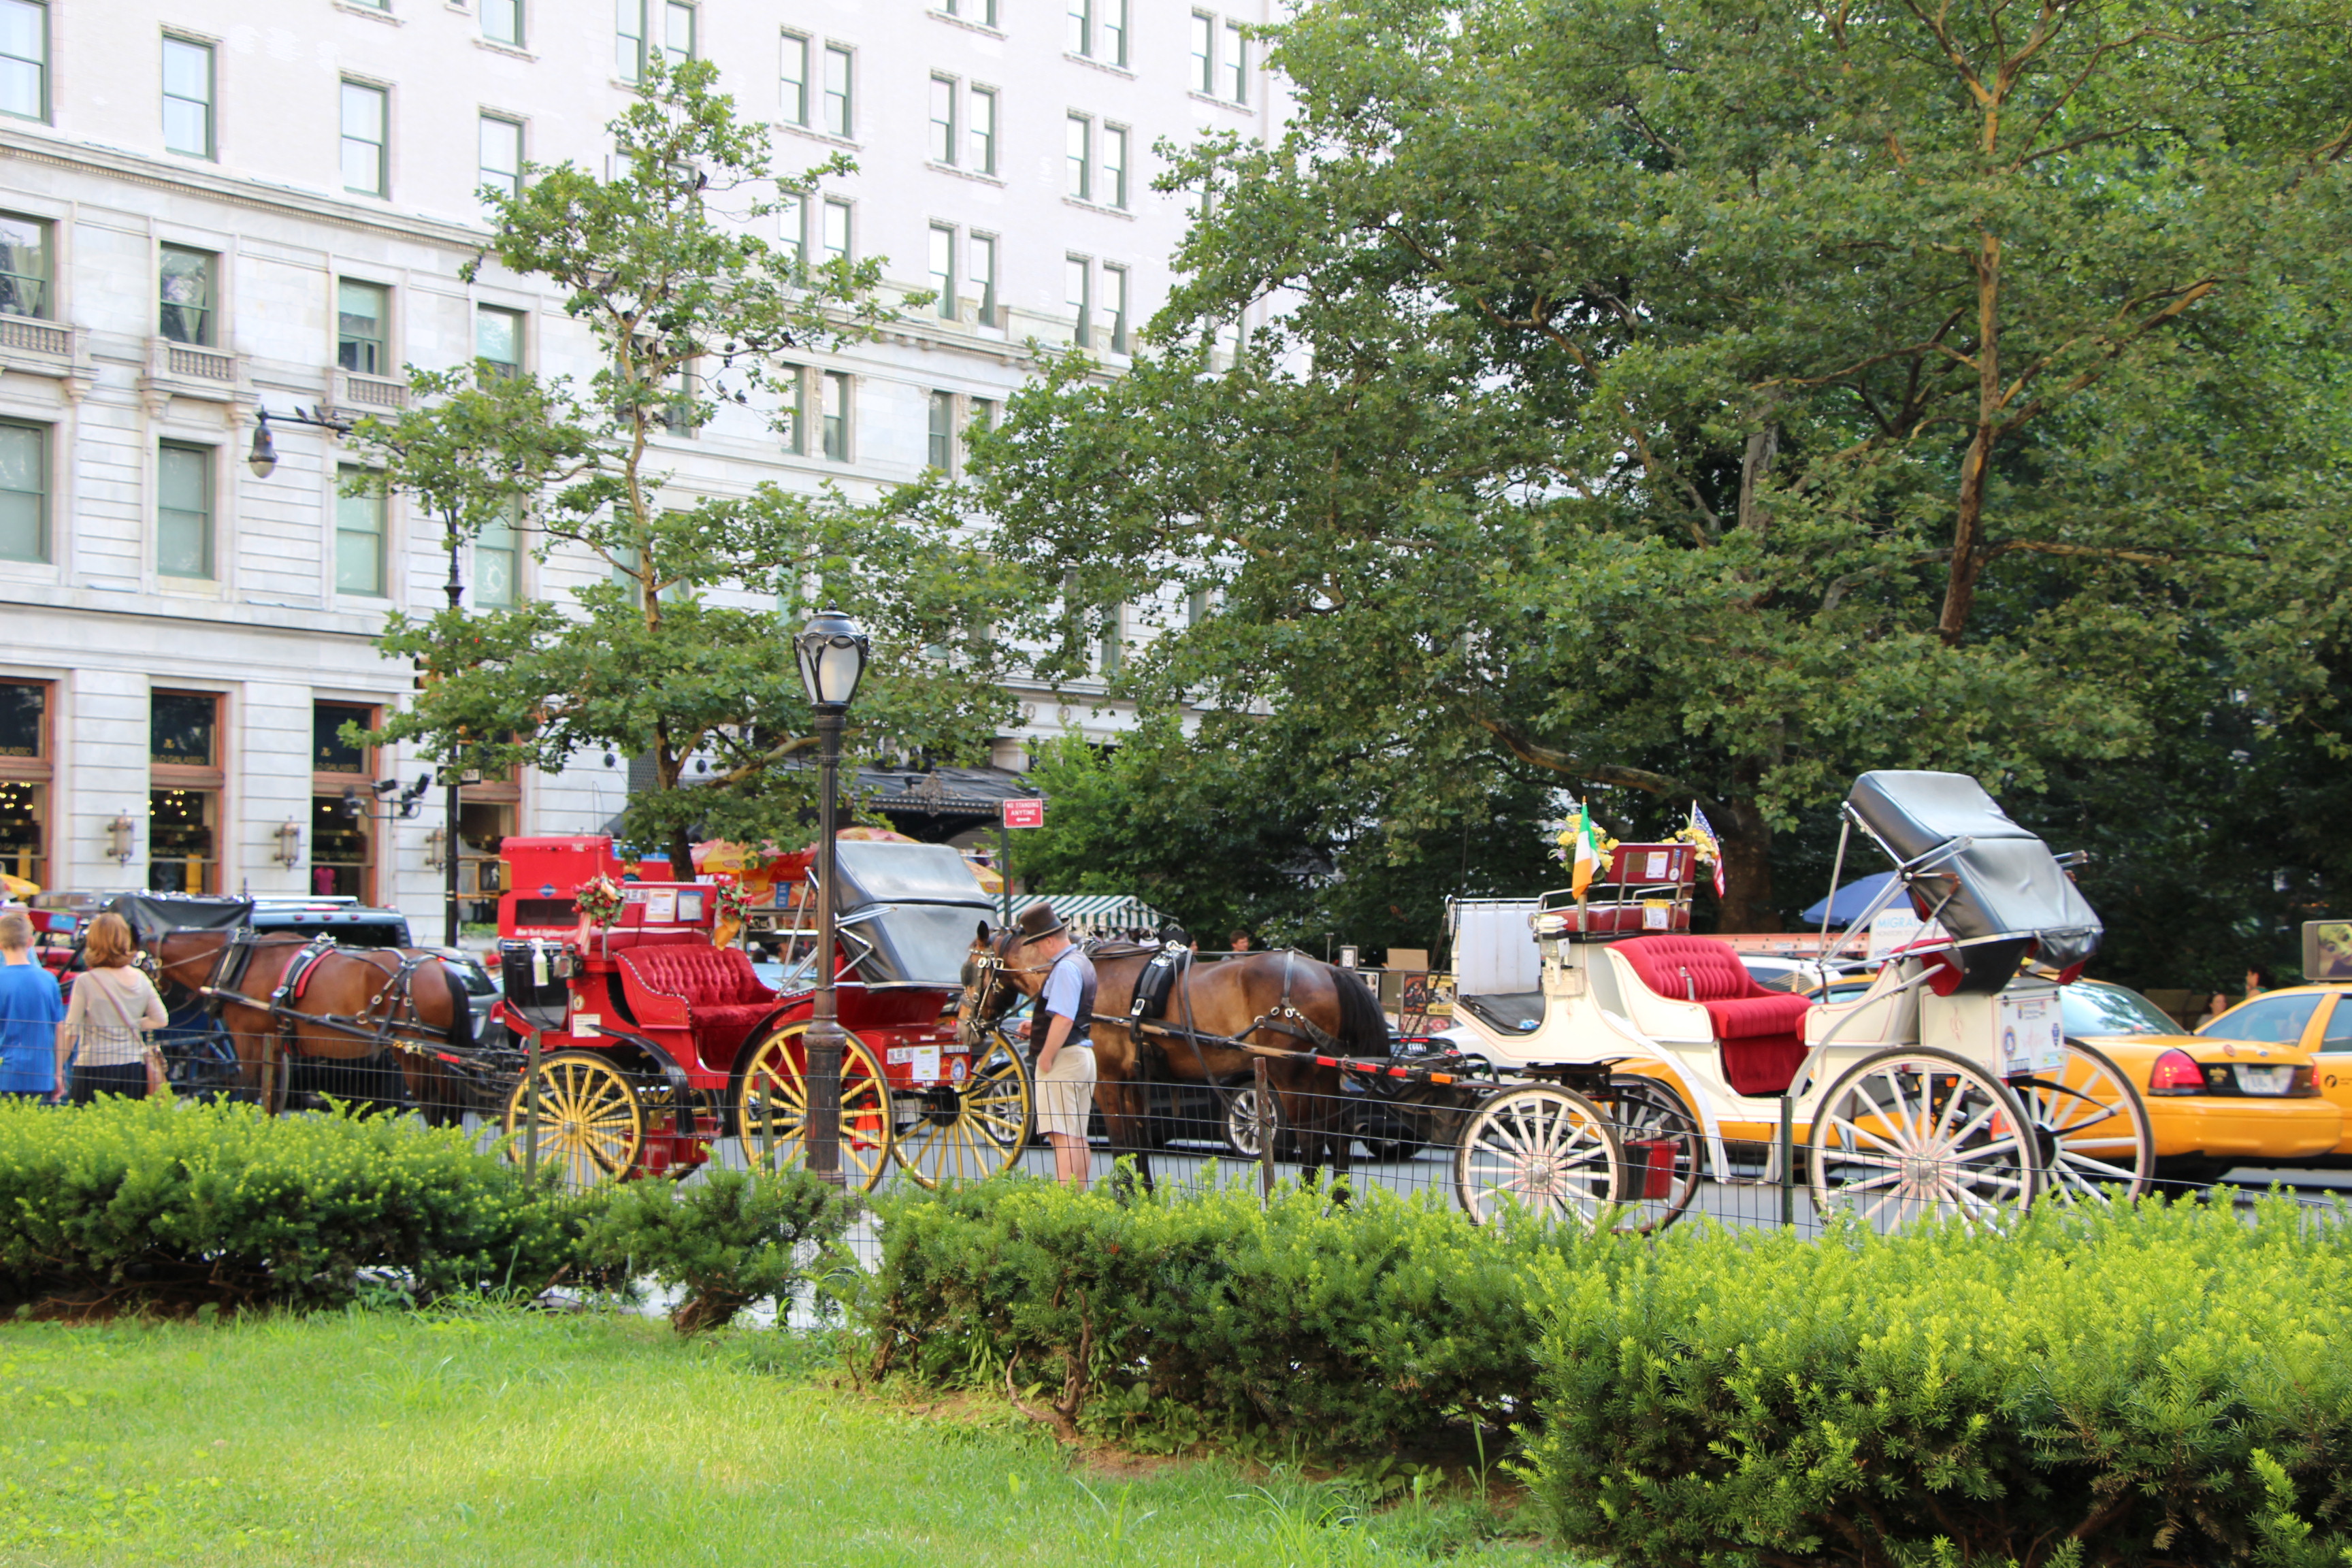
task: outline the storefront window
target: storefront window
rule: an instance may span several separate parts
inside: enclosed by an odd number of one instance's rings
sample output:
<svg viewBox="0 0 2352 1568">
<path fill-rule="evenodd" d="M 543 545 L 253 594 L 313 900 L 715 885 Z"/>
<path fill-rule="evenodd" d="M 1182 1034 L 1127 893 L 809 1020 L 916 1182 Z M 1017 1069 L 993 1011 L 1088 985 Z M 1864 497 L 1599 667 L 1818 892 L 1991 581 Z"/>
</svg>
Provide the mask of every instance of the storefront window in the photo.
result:
<svg viewBox="0 0 2352 1568">
<path fill-rule="evenodd" d="M 47 883 L 43 825 L 45 821 L 47 788 L 43 784 L 0 779 L 0 872 L 39 887 Z"/>
<path fill-rule="evenodd" d="M 325 702 L 314 703 L 313 735 L 313 772 L 341 774 L 363 774 L 368 771 L 366 749 L 343 740 L 344 726 L 353 724 L 368 730 L 373 726 L 375 710 L 363 705 Z"/>
<path fill-rule="evenodd" d="M 344 739 L 345 726 L 373 730 L 380 711 L 368 704 L 315 700 L 312 731 L 313 809 L 310 834 L 310 859 L 309 891 L 314 895 L 352 897 L 368 904 L 374 901 L 373 870 L 374 753 Z M 356 816 L 346 800 L 356 801 Z"/>
<path fill-rule="evenodd" d="M 459 887 L 462 920 L 473 923 L 492 923 L 498 919 L 496 900 L 504 889 L 499 855 L 505 839 L 513 834 L 517 806 L 509 801 L 461 798 L 459 812 Z M 497 790 L 500 785 L 468 786 L 464 795 L 470 796 L 477 790 Z"/>
<path fill-rule="evenodd" d="M 212 694 L 157 692 L 151 697 L 151 765 L 217 768 L 216 738 L 218 699 Z"/>
<path fill-rule="evenodd" d="M 49 731 L 50 689 L 45 682 L 0 681 L 0 872 L 36 885 L 47 884 L 46 827 L 51 773 Z"/>
<path fill-rule="evenodd" d="M 217 792 L 190 789 L 159 788 L 151 789 L 149 890 L 163 892 L 205 893 L 215 889 L 217 872 Z"/>
<path fill-rule="evenodd" d="M 362 815 L 356 819 L 347 813 L 342 796 L 314 795 L 310 837 L 311 846 L 310 892 L 315 895 L 345 896 L 370 902 L 373 863 L 371 825 L 366 816 L 368 797 L 363 792 L 360 798 Z"/>
</svg>

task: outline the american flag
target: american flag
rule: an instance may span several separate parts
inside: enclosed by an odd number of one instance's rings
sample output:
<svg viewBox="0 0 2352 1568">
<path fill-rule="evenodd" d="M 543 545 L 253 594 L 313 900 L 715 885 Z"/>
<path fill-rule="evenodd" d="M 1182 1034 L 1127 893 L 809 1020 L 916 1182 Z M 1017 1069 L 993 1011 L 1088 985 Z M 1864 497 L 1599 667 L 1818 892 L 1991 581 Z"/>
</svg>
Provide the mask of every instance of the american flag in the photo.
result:
<svg viewBox="0 0 2352 1568">
<path fill-rule="evenodd" d="M 1693 802 L 1691 826 L 1705 841 L 1705 852 L 1711 860 L 1714 890 L 1719 900 L 1724 896 L 1726 884 L 1720 840 L 1700 807 Z"/>
</svg>

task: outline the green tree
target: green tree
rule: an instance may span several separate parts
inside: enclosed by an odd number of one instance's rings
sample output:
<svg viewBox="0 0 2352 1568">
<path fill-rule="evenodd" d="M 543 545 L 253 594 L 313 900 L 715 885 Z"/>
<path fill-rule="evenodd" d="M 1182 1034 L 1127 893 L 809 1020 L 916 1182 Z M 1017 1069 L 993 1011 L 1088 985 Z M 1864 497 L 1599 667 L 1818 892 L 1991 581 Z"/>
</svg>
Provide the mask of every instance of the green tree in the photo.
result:
<svg viewBox="0 0 2352 1568">
<path fill-rule="evenodd" d="M 662 438 L 708 425 L 722 407 L 763 411 L 770 429 L 790 430 L 802 365 L 780 356 L 825 351 L 887 321 L 877 258 L 811 266 L 757 239 L 753 226 L 852 165 L 841 155 L 796 175 L 770 170 L 765 127 L 740 121 L 708 63 L 651 64 L 638 99 L 611 124 L 619 168 L 606 180 L 571 165 L 533 169 L 520 194 L 494 193 L 494 236 L 467 278 L 487 262 L 553 285 L 600 354 L 584 385 L 481 363 L 460 372 L 411 374 L 415 406 L 397 418 L 364 421 L 356 435 L 375 463 L 354 485 L 404 493 L 456 541 L 504 522 L 532 537 L 541 560 L 565 545 L 603 563 L 604 577 L 510 610 L 392 617 L 380 645 L 427 674 L 415 703 L 389 717 L 375 740 L 417 741 L 442 763 L 557 769 L 583 751 L 650 757 L 655 787 L 631 797 L 625 830 L 686 865 L 691 828 L 747 840 L 790 831 L 813 791 L 802 761 L 816 743 L 789 640 L 813 608 L 833 600 L 862 619 L 876 647 L 848 743 L 856 750 L 955 757 L 982 747 L 1009 706 L 996 681 L 1008 647 L 986 629 L 1010 613 L 1017 583 L 969 542 L 965 529 L 920 504 L 852 506 L 839 493 L 797 494 L 769 481 L 722 496 L 675 485 Z"/>
<path fill-rule="evenodd" d="M 1310 6 L 1271 36 L 1300 108 L 1276 146 L 1213 138 L 1178 159 L 1163 185 L 1199 192 L 1207 208 L 1180 259 L 1188 271 L 1132 374 L 1105 387 L 1067 363 L 1020 400 L 979 466 L 1008 553 L 1066 589 L 1079 615 L 1179 584 L 1218 607 L 1128 672 L 1145 699 L 1262 713 L 1270 745 L 1301 731 L 1391 773 L 1402 815 L 1459 810 L 1476 773 L 1532 767 L 1625 816 L 1669 816 L 1699 801 L 1726 840 L 1728 930 L 1776 924 L 1772 838 L 1866 766 L 1954 767 L 2012 796 L 2042 787 L 2053 766 L 2147 754 L 2156 695 L 2210 681 L 2198 644 L 2225 620 L 2238 679 L 2325 729 L 2323 645 L 2266 619 L 2284 560 L 2324 561 L 2341 531 L 2342 401 L 2326 340 L 2341 290 L 2352 96 L 2340 0 L 2280 12 L 2147 0 L 1773 5 L 1759 0 L 1350 0 Z M 1218 338 L 1248 310 L 1264 319 L 1230 354 Z"/>
</svg>

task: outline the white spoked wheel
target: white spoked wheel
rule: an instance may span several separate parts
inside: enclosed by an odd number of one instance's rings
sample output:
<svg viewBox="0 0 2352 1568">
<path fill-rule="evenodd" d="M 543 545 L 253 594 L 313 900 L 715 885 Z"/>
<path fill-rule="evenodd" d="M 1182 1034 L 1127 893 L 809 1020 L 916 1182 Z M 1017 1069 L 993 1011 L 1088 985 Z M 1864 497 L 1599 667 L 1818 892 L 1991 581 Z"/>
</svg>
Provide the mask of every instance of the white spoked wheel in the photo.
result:
<svg viewBox="0 0 2352 1568">
<path fill-rule="evenodd" d="M 1810 1142 L 1811 1194 L 1823 1218 L 1843 1212 L 1875 1230 L 1892 1230 L 1924 1220 L 1956 1217 L 1979 1226 L 2005 1226 L 2031 1205 L 2038 1187 L 2037 1159 L 2021 1105 L 1997 1076 L 1964 1058 L 1940 1048 L 1910 1047 L 1878 1051 L 1853 1066 L 1834 1082 L 1814 1113 Z"/>
<path fill-rule="evenodd" d="M 1258 1089 L 1251 1085 L 1223 1095 L 1224 1109 L 1222 1131 L 1223 1143 L 1232 1153 L 1244 1160 L 1258 1160 L 1262 1153 L 1258 1112 Z M 1278 1096 L 1276 1096 L 1275 1124 L 1279 1127 Z"/>
<path fill-rule="evenodd" d="M 1545 1221 L 1571 1220 L 1590 1229 L 1618 1195 L 1623 1148 L 1607 1116 L 1580 1094 L 1546 1083 L 1508 1089 L 1487 1101 L 1466 1124 L 1455 1158 L 1456 1198 L 1474 1220 L 1483 1223 L 1515 1205 Z"/>
<path fill-rule="evenodd" d="M 2044 1196 L 2064 1201 L 2105 1204 L 2139 1197 L 2149 1189 L 2155 1172 L 2154 1137 L 2149 1114 L 2139 1089 L 2112 1059 L 2094 1047 L 2069 1043 L 2058 1069 L 2009 1083 L 2025 1110 L 2037 1142 Z"/>
<path fill-rule="evenodd" d="M 1686 1211 L 1696 1194 L 1705 1164 L 1701 1128 L 1679 1092 L 1665 1081 L 1628 1075 L 1611 1079 L 1612 1110 L 1626 1163 L 1621 1195 L 1622 1205 L 1615 1228 L 1633 1234 L 1652 1234 L 1671 1225 Z"/>
</svg>

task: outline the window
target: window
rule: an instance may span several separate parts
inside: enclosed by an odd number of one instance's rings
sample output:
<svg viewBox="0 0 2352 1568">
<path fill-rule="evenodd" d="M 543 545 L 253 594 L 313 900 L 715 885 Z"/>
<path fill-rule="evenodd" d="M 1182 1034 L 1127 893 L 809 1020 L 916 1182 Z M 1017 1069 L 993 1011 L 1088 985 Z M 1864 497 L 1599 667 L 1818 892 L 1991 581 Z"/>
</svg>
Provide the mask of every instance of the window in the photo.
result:
<svg viewBox="0 0 2352 1568">
<path fill-rule="evenodd" d="M 699 396 L 699 381 L 692 363 L 688 363 L 680 368 L 667 388 L 667 395 L 661 411 L 661 421 L 672 435 L 691 437 L 702 425 L 705 410 Z"/>
<path fill-rule="evenodd" d="M 336 363 L 345 371 L 373 376 L 388 375 L 389 289 L 382 286 L 341 279 L 338 284 L 338 320 Z"/>
<path fill-rule="evenodd" d="M 382 493 L 341 494 L 342 486 L 365 476 L 365 470 L 347 468 L 341 470 L 335 524 L 335 590 L 340 594 L 375 597 L 385 597 L 385 498 Z"/>
<path fill-rule="evenodd" d="M 2318 1048 L 2322 1052 L 2332 1054 L 2352 1053 L 2352 1003 L 2347 1003 L 2347 996 L 2352 993 L 2337 992 L 2334 1007 L 2326 1022 Z"/>
<path fill-rule="evenodd" d="M 207 447 L 166 443 L 160 447 L 158 483 L 157 569 L 161 575 L 202 580 L 214 577 L 214 559 L 212 515 L 212 450 Z"/>
<path fill-rule="evenodd" d="M 789 195 L 781 198 L 778 205 L 780 249 L 787 256 L 793 274 L 803 274 L 807 265 L 809 243 L 808 227 L 809 216 L 806 196 L 799 195 Z"/>
<path fill-rule="evenodd" d="M 1246 43 L 1242 24 L 1228 20 L 1223 26 L 1224 58 L 1222 62 L 1227 89 L 1223 96 L 1237 103 L 1246 103 Z"/>
<path fill-rule="evenodd" d="M 950 392 L 935 391 L 929 395 L 927 455 L 928 465 L 945 473 L 952 470 L 955 441 L 955 395 Z"/>
<path fill-rule="evenodd" d="M 476 312 L 476 359 L 488 363 L 491 375 L 497 379 L 510 379 L 521 374 L 523 361 L 524 335 L 523 312 L 492 306 L 478 306 Z"/>
<path fill-rule="evenodd" d="M 1123 606 L 1113 606 L 1106 622 L 1099 647 L 1099 673 L 1107 679 L 1118 674 L 1123 663 L 1125 610 Z"/>
<path fill-rule="evenodd" d="M 0 0 L 0 112 L 37 121 L 47 120 L 47 6 L 35 0 Z"/>
<path fill-rule="evenodd" d="M 1127 128 L 1107 125 L 1102 129 L 1100 198 L 1113 206 L 1124 209 L 1128 206 L 1128 171 L 1129 135 Z"/>
<path fill-rule="evenodd" d="M 1097 57 L 1108 63 L 1125 68 L 1128 63 L 1128 0 L 1098 0 L 1099 9 L 1097 28 Z"/>
<path fill-rule="evenodd" d="M 388 193 L 388 93 L 383 88 L 346 80 L 341 83 L 341 171 L 345 190 L 381 196 Z"/>
<path fill-rule="evenodd" d="M 1074 113 L 1067 116 L 1066 123 L 1066 195 L 1083 200 L 1092 198 L 1092 175 L 1090 149 L 1092 126 L 1089 117 Z"/>
<path fill-rule="evenodd" d="M 973 234 L 967 237 L 967 278 L 975 307 L 977 322 L 985 326 L 998 326 L 996 294 L 997 259 L 997 240 L 992 237 Z"/>
<path fill-rule="evenodd" d="M 1214 63 L 1214 39 L 1215 19 L 1208 14 L 1194 11 L 1191 17 L 1191 88 L 1204 94 L 1214 94 L 1216 84 Z"/>
<path fill-rule="evenodd" d="M 955 266 L 955 232 L 952 227 L 934 224 L 929 229 L 929 276 L 931 284 L 938 295 L 936 311 L 943 320 L 957 319 L 957 275 Z"/>
<path fill-rule="evenodd" d="M 210 45 L 168 36 L 163 38 L 163 125 L 165 148 L 170 152 L 207 159 L 215 157 L 214 116 L 214 51 Z"/>
<path fill-rule="evenodd" d="M 523 0 L 481 0 L 480 12 L 484 37 L 493 41 L 520 47 L 525 42 Z"/>
<path fill-rule="evenodd" d="M 160 300 L 159 334 L 165 339 L 195 346 L 210 346 L 214 342 L 215 315 L 211 278 L 216 258 L 212 253 L 165 244 L 160 250 Z"/>
<path fill-rule="evenodd" d="M 673 68 L 695 58 L 697 19 L 695 6 L 682 0 L 616 0 L 615 71 L 620 79 L 630 82 L 643 80 L 648 63 L 657 53 L 667 65 Z"/>
<path fill-rule="evenodd" d="M 824 372 L 822 376 L 822 436 L 824 457 L 835 461 L 848 461 L 850 435 L 850 378 L 845 372 Z"/>
<path fill-rule="evenodd" d="M 310 893 L 373 900 L 372 822 L 368 815 L 353 816 L 344 805 L 350 792 L 357 788 L 362 800 L 371 799 L 376 760 L 369 749 L 343 739 L 346 726 L 373 731 L 378 723 L 378 710 L 366 705 L 344 702 L 313 701 L 312 782 L 313 802 L 310 829 Z"/>
<path fill-rule="evenodd" d="M 783 450 L 793 456 L 808 456 L 808 372 L 799 367 L 787 366 L 789 405 L 785 421 L 780 432 Z"/>
<path fill-rule="evenodd" d="M 225 777 L 219 746 L 219 698 L 212 693 L 160 691 L 151 692 L 149 851 L 148 886 L 151 890 L 199 893 L 215 890 L 218 877 L 217 835 L 221 790 Z"/>
<path fill-rule="evenodd" d="M 821 247 L 824 262 L 852 260 L 851 204 L 845 199 L 828 198 L 823 203 Z"/>
<path fill-rule="evenodd" d="M 52 250 L 49 224 L 41 220 L 0 213 L 0 313 L 46 319 L 54 314 L 49 288 Z"/>
<path fill-rule="evenodd" d="M 494 190 L 498 195 L 509 197 L 519 196 L 522 188 L 523 128 L 520 122 L 504 117 L 486 114 L 480 117 L 478 130 L 478 186 Z"/>
<path fill-rule="evenodd" d="M 2293 1045 L 2300 1043 L 2322 997 L 2317 993 L 2263 997 L 2231 1011 L 2224 1017 L 2196 1031 L 2199 1035 L 2213 1038 Z"/>
<path fill-rule="evenodd" d="M 950 78 L 934 75 L 929 80 L 929 156 L 933 162 L 953 165 L 957 162 L 958 141 L 955 108 L 956 82 Z"/>
<path fill-rule="evenodd" d="M 992 27 L 998 26 L 997 0 L 940 0 L 941 8 L 948 15 Z"/>
<path fill-rule="evenodd" d="M 47 428 L 40 426 L 8 422 L 0 424 L 0 560 L 44 563 L 49 559 L 47 529 Z"/>
<path fill-rule="evenodd" d="M 974 87 L 968 91 L 966 113 L 970 167 L 980 174 L 993 174 L 997 168 L 997 94 L 994 89 Z"/>
<path fill-rule="evenodd" d="M 846 138 L 853 134 L 853 52 L 845 46 L 829 44 L 824 49 L 823 96 L 823 129 L 832 135 Z"/>
<path fill-rule="evenodd" d="M 313 702 L 312 771 L 316 773 L 367 775 L 370 759 L 367 748 L 346 742 L 341 732 L 345 724 L 356 724 L 362 729 L 374 729 L 374 710 L 353 704 Z"/>
<path fill-rule="evenodd" d="M 993 400 L 975 398 L 970 401 L 970 413 L 964 427 L 964 450 L 969 453 L 971 437 L 975 431 L 985 432 L 995 428 L 998 416 L 998 404 Z"/>
<path fill-rule="evenodd" d="M 1067 24 L 1066 47 L 1068 51 L 1083 56 L 1090 54 L 1093 41 L 1092 0 L 1067 0 Z"/>
<path fill-rule="evenodd" d="M 780 106 L 782 117 L 787 123 L 806 127 L 810 122 L 810 40 L 804 37 L 785 31 L 782 36 L 782 58 L 780 70 Z"/>
<path fill-rule="evenodd" d="M 1073 342 L 1083 351 L 1092 353 L 1092 324 L 1091 269 L 1087 259 L 1069 256 L 1066 260 L 1066 302 L 1074 318 Z"/>
<path fill-rule="evenodd" d="M 1105 264 L 1102 268 L 1102 305 L 1107 322 L 1109 348 L 1113 353 L 1131 353 L 1129 335 L 1129 269 L 1124 266 Z"/>
<path fill-rule="evenodd" d="M 519 507 L 510 507 L 507 519 L 484 525 L 475 542 L 474 600 L 478 608 L 513 608 L 519 604 L 521 550 Z"/>
<path fill-rule="evenodd" d="M 0 870 L 39 885 L 50 882 L 46 856 L 47 814 L 52 773 L 49 717 L 51 687 L 46 682 L 0 681 Z"/>
</svg>

